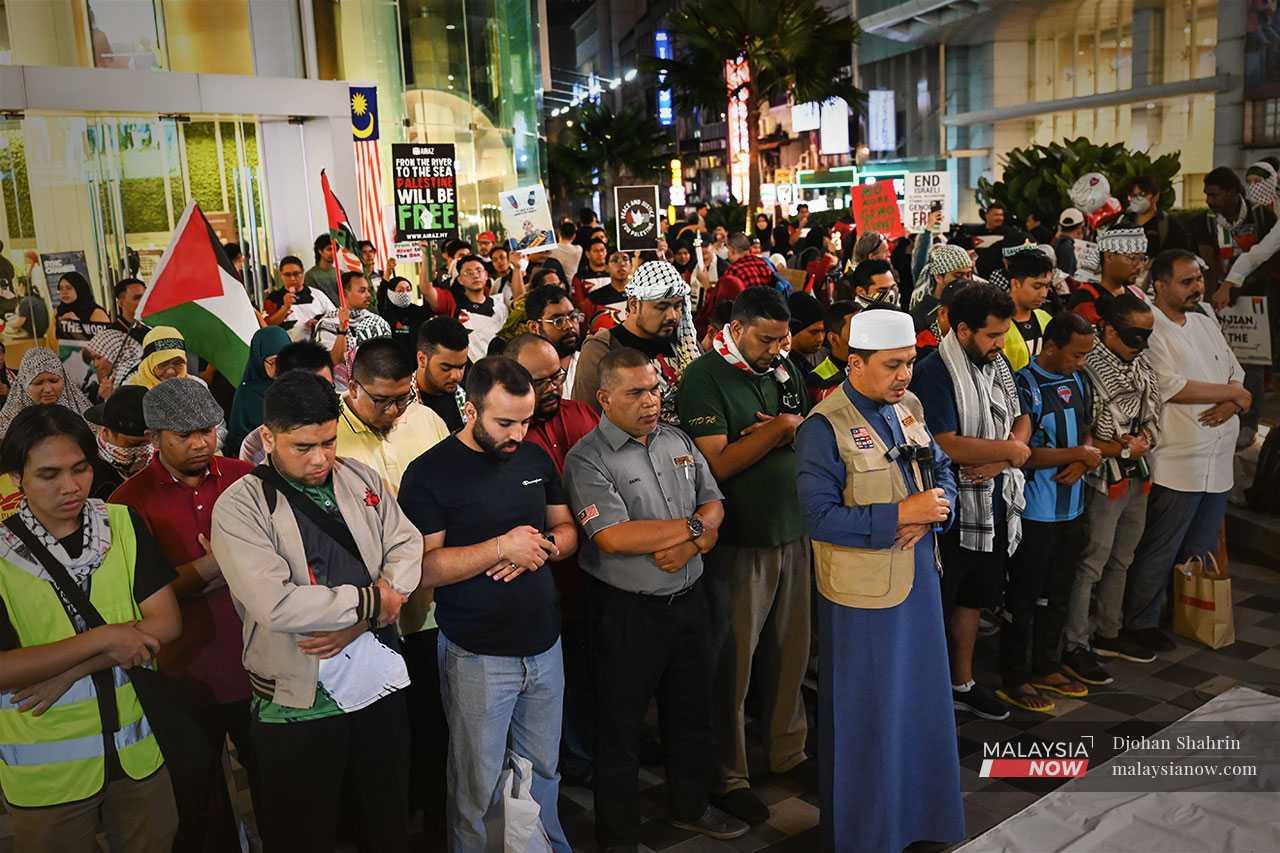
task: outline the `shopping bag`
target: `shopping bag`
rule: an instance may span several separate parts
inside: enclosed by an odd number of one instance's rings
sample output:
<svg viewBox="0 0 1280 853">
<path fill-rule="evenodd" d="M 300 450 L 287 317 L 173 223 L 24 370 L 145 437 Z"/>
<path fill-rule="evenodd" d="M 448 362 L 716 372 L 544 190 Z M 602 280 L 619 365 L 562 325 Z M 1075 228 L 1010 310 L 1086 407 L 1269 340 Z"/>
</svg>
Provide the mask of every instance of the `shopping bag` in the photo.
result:
<svg viewBox="0 0 1280 853">
<path fill-rule="evenodd" d="M 552 853 L 552 848 L 540 818 L 540 807 L 532 796 L 533 769 L 530 760 L 508 749 L 506 756 L 506 765 L 500 776 L 494 805 L 486 819 L 487 833 L 490 840 L 490 849 L 496 849 L 495 839 L 502 838 L 502 853 Z"/>
<path fill-rule="evenodd" d="M 1219 649 L 1233 644 L 1235 640 L 1231 580 L 1219 571 L 1216 558 L 1210 552 L 1207 563 L 1200 557 L 1193 557 L 1175 566 L 1173 576 L 1174 595 L 1173 610 L 1173 624 L 1175 632 L 1180 636 L 1200 642 L 1213 649 Z"/>
</svg>

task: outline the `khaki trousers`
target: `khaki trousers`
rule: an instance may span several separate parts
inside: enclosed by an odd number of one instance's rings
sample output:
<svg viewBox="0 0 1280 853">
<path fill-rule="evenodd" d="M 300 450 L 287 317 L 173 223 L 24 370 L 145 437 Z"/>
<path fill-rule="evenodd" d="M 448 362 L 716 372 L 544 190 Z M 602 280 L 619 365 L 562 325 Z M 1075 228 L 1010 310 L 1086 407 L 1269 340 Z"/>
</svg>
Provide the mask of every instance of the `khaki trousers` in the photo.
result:
<svg viewBox="0 0 1280 853">
<path fill-rule="evenodd" d="M 124 779 L 111 782 L 95 795 L 77 802 L 54 806 L 31 808 L 8 807 L 15 840 L 14 853 L 98 853 L 97 834 L 105 831 L 111 853 L 170 853 L 178 825 L 177 809 L 167 767 L 142 780 Z"/>
<path fill-rule="evenodd" d="M 712 701 L 712 717 L 721 740 L 718 750 L 718 782 L 713 787 L 721 793 L 750 786 L 745 739 L 745 702 L 753 670 L 760 680 L 756 692 L 761 702 L 770 772 L 783 773 L 804 761 L 808 725 L 801 689 L 810 653 L 810 590 L 812 570 L 809 539 L 803 538 L 779 546 L 767 548 L 748 548 L 719 545 L 707 555 L 705 572 L 712 615 L 712 652 L 716 670 Z"/>
</svg>

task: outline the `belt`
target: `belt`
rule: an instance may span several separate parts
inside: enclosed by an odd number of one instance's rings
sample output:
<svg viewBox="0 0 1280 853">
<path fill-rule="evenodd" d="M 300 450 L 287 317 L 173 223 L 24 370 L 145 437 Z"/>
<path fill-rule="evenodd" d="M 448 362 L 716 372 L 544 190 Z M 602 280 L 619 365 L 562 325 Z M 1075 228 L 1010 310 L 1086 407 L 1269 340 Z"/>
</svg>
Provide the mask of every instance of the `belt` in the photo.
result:
<svg viewBox="0 0 1280 853">
<path fill-rule="evenodd" d="M 663 593 L 659 594 L 647 593 L 632 593 L 658 603 L 662 603 L 669 606 L 677 599 L 692 591 L 698 585 L 696 580 L 692 584 L 674 593 Z"/>
</svg>

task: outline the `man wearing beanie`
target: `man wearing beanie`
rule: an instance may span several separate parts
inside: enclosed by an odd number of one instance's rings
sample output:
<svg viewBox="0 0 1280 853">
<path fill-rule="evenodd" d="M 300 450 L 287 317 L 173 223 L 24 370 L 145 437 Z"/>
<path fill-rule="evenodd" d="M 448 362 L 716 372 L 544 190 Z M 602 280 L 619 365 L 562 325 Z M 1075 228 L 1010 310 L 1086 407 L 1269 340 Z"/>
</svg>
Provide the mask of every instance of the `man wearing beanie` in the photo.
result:
<svg viewBox="0 0 1280 853">
<path fill-rule="evenodd" d="M 789 323 L 791 338 L 790 356 L 803 371 L 808 371 L 823 359 L 821 349 L 824 339 L 823 310 L 818 300 L 810 294 L 802 292 L 795 292 L 790 295 L 787 300 L 791 316 Z"/>
<path fill-rule="evenodd" d="M 218 433 L 224 414 L 204 384 L 192 378 L 173 378 L 151 389 L 123 388 L 107 400 L 107 409 L 132 390 L 144 391 L 140 406 L 155 452 L 149 463 L 117 489 L 109 500 L 131 507 L 146 523 L 166 560 L 175 567 L 179 578 L 172 584 L 181 609 L 183 630 L 179 639 L 161 649 L 159 663 L 166 674 L 180 679 L 195 719 L 205 733 L 205 752 L 193 749 L 168 757 L 179 814 L 179 827 L 175 850 L 222 850 L 238 846 L 238 828 L 223 776 L 221 754 L 228 735 L 235 744 L 239 760 L 249 770 L 250 792 L 257 796 L 254 755 L 248 736 L 249 681 L 242 665 L 241 623 L 209 544 L 213 506 L 222 492 L 254 467 L 250 463 L 217 455 Z"/>
<path fill-rule="evenodd" d="M 897 851 L 921 841 L 952 842 L 965 838 L 954 716 L 948 701 L 948 660 L 934 538 L 951 524 L 956 491 L 948 457 L 929 434 L 920 400 L 907 390 L 916 357 L 916 333 L 910 315 L 895 310 L 873 309 L 855 314 L 850 324 L 848 380 L 815 407 L 796 434 L 798 498 L 813 542 L 820 644 L 819 743 L 822 849 L 845 851 Z"/>
</svg>

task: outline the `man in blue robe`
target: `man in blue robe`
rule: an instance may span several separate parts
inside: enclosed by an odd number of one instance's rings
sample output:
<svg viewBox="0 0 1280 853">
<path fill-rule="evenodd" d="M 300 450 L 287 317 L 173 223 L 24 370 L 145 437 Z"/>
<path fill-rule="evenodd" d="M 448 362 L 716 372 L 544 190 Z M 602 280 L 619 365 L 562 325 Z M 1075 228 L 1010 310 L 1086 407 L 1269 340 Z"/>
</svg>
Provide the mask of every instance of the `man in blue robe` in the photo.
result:
<svg viewBox="0 0 1280 853">
<path fill-rule="evenodd" d="M 820 639 L 819 711 L 823 849 L 840 853 L 896 853 L 916 841 L 953 842 L 964 839 L 964 821 L 935 536 L 949 525 L 956 492 L 949 459 L 928 433 L 919 400 L 907 390 L 915 357 L 913 324 L 908 314 L 887 309 L 861 311 L 851 322 L 848 380 L 814 409 L 797 433 L 798 490 L 813 544 Z"/>
</svg>

